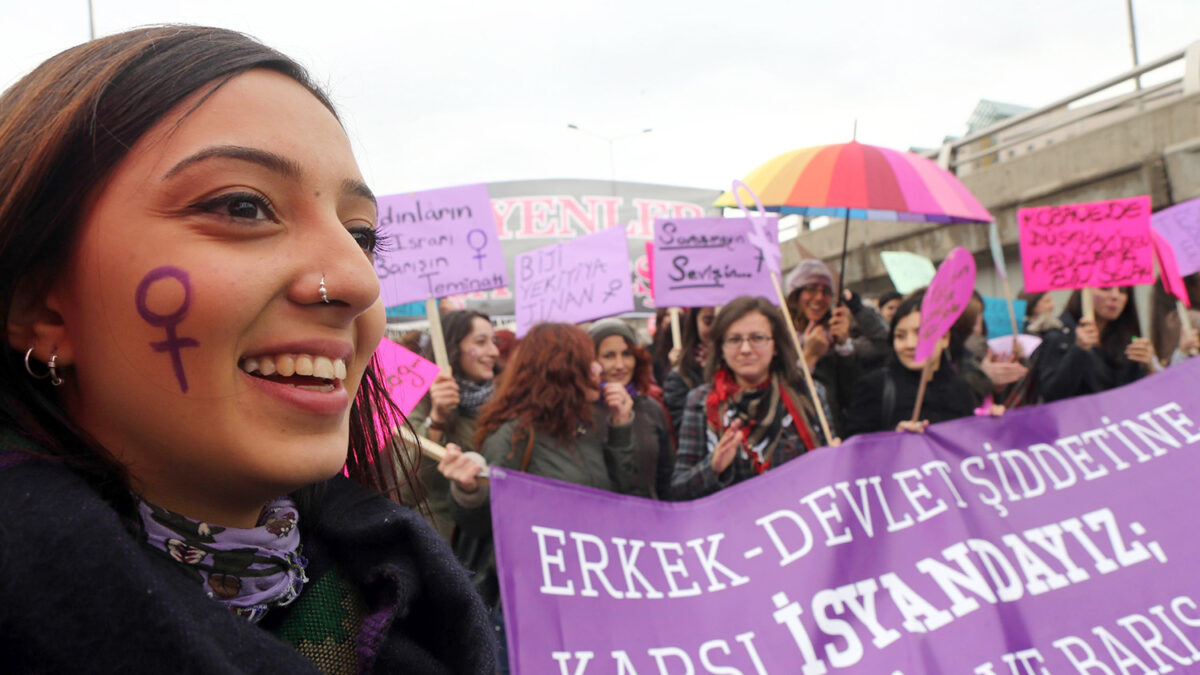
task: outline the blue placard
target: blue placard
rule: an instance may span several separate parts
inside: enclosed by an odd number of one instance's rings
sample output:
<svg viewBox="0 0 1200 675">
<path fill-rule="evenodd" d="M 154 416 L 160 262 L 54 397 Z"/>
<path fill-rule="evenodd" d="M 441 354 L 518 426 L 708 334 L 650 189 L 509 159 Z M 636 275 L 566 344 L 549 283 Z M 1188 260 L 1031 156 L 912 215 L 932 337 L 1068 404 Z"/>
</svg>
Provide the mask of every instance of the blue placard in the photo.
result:
<svg viewBox="0 0 1200 675">
<path fill-rule="evenodd" d="M 988 338 L 1012 335 L 1012 324 L 1008 312 L 1007 303 L 1004 298 L 984 297 L 984 319 L 987 329 Z M 1014 300 L 1013 302 L 1018 328 L 1024 331 L 1025 315 L 1027 302 L 1023 300 Z"/>
<path fill-rule="evenodd" d="M 386 317 L 396 317 L 425 316 L 425 303 L 420 301 L 398 305 L 386 308 Z"/>
</svg>

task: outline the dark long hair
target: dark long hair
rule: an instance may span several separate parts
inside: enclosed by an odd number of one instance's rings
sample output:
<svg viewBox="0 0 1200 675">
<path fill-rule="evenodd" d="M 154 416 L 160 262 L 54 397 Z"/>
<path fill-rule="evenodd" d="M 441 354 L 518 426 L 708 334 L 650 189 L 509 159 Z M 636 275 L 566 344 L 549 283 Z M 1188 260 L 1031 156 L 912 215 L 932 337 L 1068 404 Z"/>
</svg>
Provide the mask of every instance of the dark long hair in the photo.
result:
<svg viewBox="0 0 1200 675">
<path fill-rule="evenodd" d="M 690 381 L 693 372 L 697 370 L 703 371 L 705 364 L 696 363 L 695 352 L 701 342 L 699 325 L 701 312 L 709 307 L 693 307 L 688 309 L 681 337 L 681 350 L 680 359 L 677 369 L 689 387 L 695 387 L 702 383 Z"/>
<path fill-rule="evenodd" d="M 491 320 L 488 315 L 474 310 L 456 310 L 448 313 L 442 318 L 443 334 L 446 345 L 448 359 L 453 372 L 457 376 L 461 376 L 462 368 L 460 361 L 461 355 L 461 344 L 473 331 L 474 319 L 479 318 L 491 324 Z"/>
<path fill-rule="evenodd" d="M 719 369 L 728 369 L 723 357 L 723 342 L 726 334 L 733 323 L 752 312 L 757 312 L 766 317 L 771 328 L 773 340 L 774 354 L 770 366 L 770 373 L 782 375 L 787 382 L 794 386 L 802 383 L 802 376 L 797 365 L 798 355 L 789 334 L 786 322 L 780 309 L 761 296 L 740 296 L 722 307 L 715 318 L 711 333 L 713 346 L 709 353 L 706 365 L 705 374 L 706 381 L 711 382 Z"/>
<path fill-rule="evenodd" d="M 329 99 L 295 61 L 241 33 L 223 29 L 188 26 L 160 26 L 134 30 L 85 43 L 50 58 L 0 96 L 0 266 L 0 316 L 6 324 L 42 300 L 59 270 L 65 267 L 76 242 L 84 209 L 131 147 L 183 100 L 208 88 L 198 105 L 227 81 L 251 69 L 268 69 L 292 78 L 333 112 Z M 0 428 L 11 428 L 40 446 L 41 453 L 64 460 L 86 476 L 120 511 L 130 509 L 128 470 L 68 418 L 48 383 L 25 376 L 22 355 L 5 343 L 0 364 Z M 386 425 L 404 419 L 387 394 L 373 358 L 351 408 L 348 471 L 357 481 L 394 495 L 399 473 L 410 475 L 402 455 L 381 447 L 382 433 L 372 411 L 379 411 Z"/>
</svg>

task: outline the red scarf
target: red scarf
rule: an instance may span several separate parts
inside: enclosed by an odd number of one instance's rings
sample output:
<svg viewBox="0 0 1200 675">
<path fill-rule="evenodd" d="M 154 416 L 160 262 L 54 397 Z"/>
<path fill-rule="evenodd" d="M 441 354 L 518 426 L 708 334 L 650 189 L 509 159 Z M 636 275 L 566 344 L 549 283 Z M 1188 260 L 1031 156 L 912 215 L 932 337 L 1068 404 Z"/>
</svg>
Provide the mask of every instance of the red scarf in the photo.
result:
<svg viewBox="0 0 1200 675">
<path fill-rule="evenodd" d="M 746 451 L 757 475 L 770 468 L 773 452 L 778 442 L 782 427 L 784 411 L 790 417 L 807 451 L 813 449 L 815 444 L 806 418 L 800 414 L 794 392 L 787 386 L 782 384 L 779 375 L 773 375 L 757 387 L 746 389 L 739 387 L 734 378 L 726 369 L 722 368 L 716 374 L 706 401 L 706 419 L 708 428 L 720 439 L 726 428 L 724 421 L 730 410 L 734 410 L 734 418 L 743 421 L 739 433 L 744 448 L 752 448 L 761 444 L 765 438 L 768 442 L 761 454 L 752 450 Z"/>
</svg>

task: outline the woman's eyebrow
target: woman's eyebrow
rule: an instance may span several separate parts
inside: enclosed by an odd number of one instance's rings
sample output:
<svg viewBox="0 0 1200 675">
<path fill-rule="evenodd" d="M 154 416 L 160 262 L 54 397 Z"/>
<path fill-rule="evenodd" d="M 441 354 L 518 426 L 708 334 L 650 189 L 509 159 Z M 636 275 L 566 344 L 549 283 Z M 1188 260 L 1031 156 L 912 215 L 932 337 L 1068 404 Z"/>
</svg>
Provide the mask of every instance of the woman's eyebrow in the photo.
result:
<svg viewBox="0 0 1200 675">
<path fill-rule="evenodd" d="M 361 197 L 370 201 L 377 206 L 377 200 L 372 190 L 364 183 L 360 180 L 356 179 L 345 179 L 342 184 L 342 191 L 344 193 Z"/>
<path fill-rule="evenodd" d="M 173 167 L 163 176 L 163 180 L 167 180 L 190 166 L 215 158 L 235 159 L 260 165 L 287 178 L 294 180 L 299 180 L 303 172 L 299 164 L 293 160 L 265 150 L 243 146 L 229 145 L 221 145 L 204 148 L 182 160 Z"/>
</svg>

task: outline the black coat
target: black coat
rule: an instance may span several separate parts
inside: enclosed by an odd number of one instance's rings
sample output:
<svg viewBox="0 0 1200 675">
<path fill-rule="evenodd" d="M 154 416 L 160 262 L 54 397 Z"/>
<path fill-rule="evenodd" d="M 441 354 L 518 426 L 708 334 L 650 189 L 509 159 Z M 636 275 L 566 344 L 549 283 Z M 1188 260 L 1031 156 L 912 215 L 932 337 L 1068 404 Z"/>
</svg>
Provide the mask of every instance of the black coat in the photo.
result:
<svg viewBox="0 0 1200 675">
<path fill-rule="evenodd" d="M 854 396 L 845 418 L 845 437 L 860 433 L 894 430 L 900 421 L 911 419 L 919 387 L 921 372 L 908 369 L 892 357 L 887 365 L 860 378 L 855 389 Z M 928 384 L 919 418 L 934 423 L 972 415 L 976 406 L 971 389 L 947 362 L 943 362 Z"/>
<path fill-rule="evenodd" d="M 341 654 L 356 672 L 482 673 L 494 670 L 495 648 L 490 621 L 467 576 L 438 534 L 418 515 L 341 476 L 295 494 L 305 555 L 310 557 L 309 581 L 294 604 L 270 610 L 260 625 L 251 624 L 211 598 L 168 557 L 150 548 L 137 534 L 141 522 L 122 518 L 84 478 L 56 462 L 35 459 L 14 449 L 28 445 L 0 429 L 0 671 L 20 673 L 319 673 L 318 666 L 268 629 L 285 623 L 301 604 L 356 606 L 362 611 L 327 614 L 356 617 L 356 625 L 332 625 L 334 631 L 350 630 L 355 648 Z M 316 641 L 329 634 L 330 625 L 320 624 L 300 633 Z M 340 598 L 321 592 L 346 590 Z"/>
<path fill-rule="evenodd" d="M 1106 391 L 1133 382 L 1142 376 L 1143 370 L 1140 364 L 1127 358 L 1123 353 L 1112 355 L 1100 346 L 1085 350 L 1078 346 L 1075 341 L 1076 321 L 1068 312 L 1060 317 L 1064 327 L 1047 330 L 1042 336 L 1043 340 L 1031 357 L 1033 371 L 1036 377 L 1037 395 L 1047 402 Z"/>
</svg>

